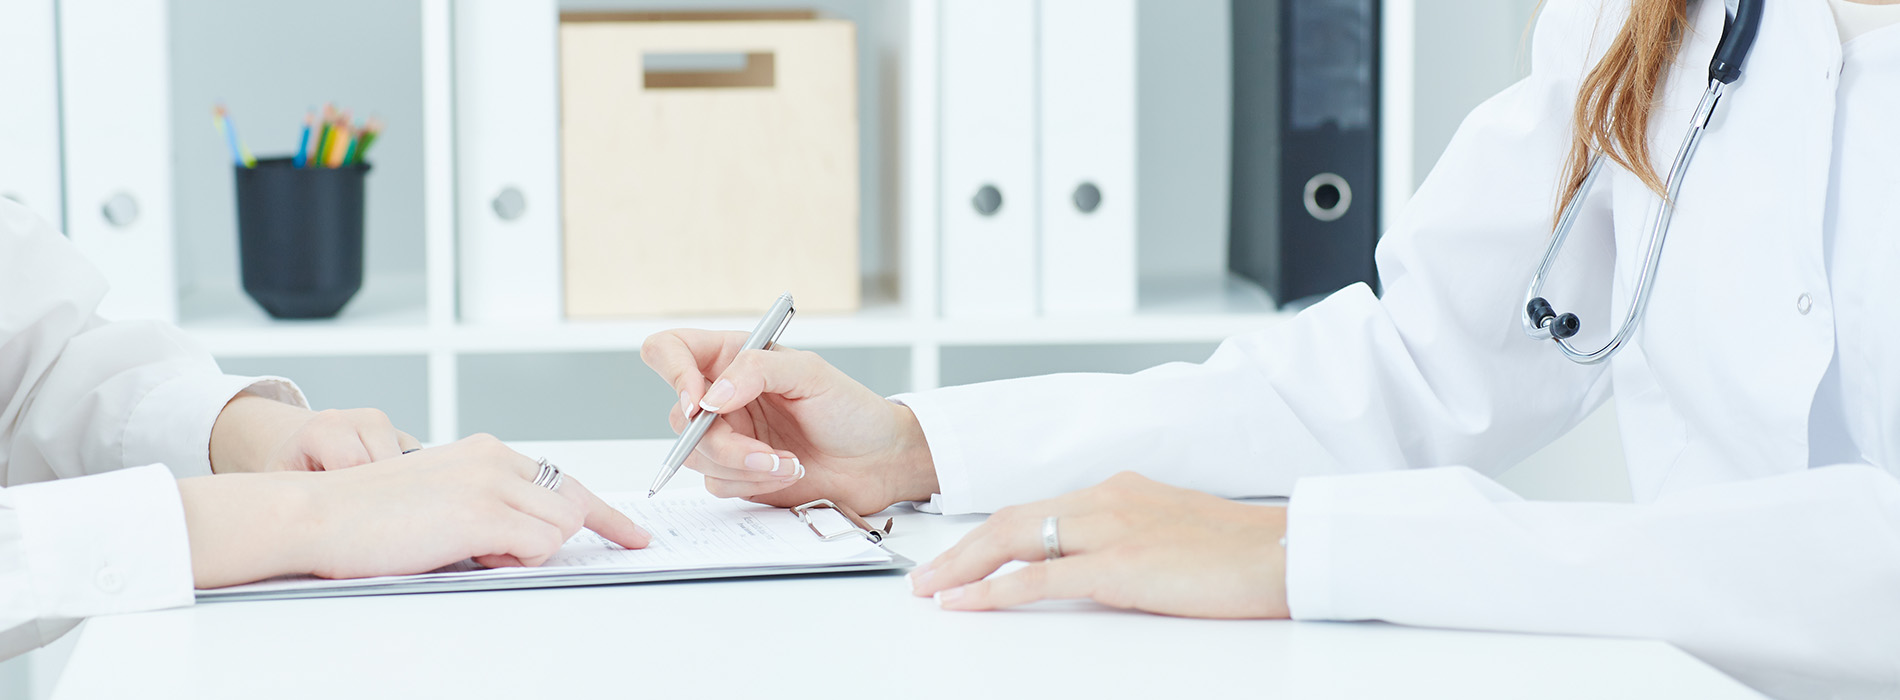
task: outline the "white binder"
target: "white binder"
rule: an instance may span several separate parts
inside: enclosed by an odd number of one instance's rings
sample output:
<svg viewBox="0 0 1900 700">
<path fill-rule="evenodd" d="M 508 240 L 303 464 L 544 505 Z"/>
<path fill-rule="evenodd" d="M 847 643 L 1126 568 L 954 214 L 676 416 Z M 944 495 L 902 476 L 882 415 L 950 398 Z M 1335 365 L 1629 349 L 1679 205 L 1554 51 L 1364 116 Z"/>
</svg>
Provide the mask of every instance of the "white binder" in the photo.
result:
<svg viewBox="0 0 1900 700">
<path fill-rule="evenodd" d="M 168 22 L 165 0 L 62 0 L 58 19 L 62 101 L 65 135 L 66 230 L 75 244 L 100 268 L 111 287 L 99 310 L 107 318 L 177 321 L 172 210 Z M 208 129 L 211 105 L 204 105 Z"/>
<path fill-rule="evenodd" d="M 1036 3 L 1019 0 L 956 0 L 939 4 L 940 58 L 940 247 L 941 313 L 946 317 L 1027 317 L 1038 312 L 1036 141 Z"/>
<path fill-rule="evenodd" d="M 1133 312 L 1137 301 L 1136 221 L 1137 81 L 1136 0 L 1040 0 L 1040 218 L 1041 306 L 1044 314 Z"/>
<path fill-rule="evenodd" d="M 460 0 L 453 7 L 455 82 L 459 317 L 470 322 L 551 322 L 561 319 L 561 232 L 558 153 L 559 139 L 557 68 L 558 9 L 554 0 Z"/>
<path fill-rule="evenodd" d="M 16 200 L 62 229 L 57 51 L 54 0 L 8 0 L 0 3 L 0 95 L 6 95 L 4 106 L 0 106 L 0 165 L 0 196 Z"/>
</svg>

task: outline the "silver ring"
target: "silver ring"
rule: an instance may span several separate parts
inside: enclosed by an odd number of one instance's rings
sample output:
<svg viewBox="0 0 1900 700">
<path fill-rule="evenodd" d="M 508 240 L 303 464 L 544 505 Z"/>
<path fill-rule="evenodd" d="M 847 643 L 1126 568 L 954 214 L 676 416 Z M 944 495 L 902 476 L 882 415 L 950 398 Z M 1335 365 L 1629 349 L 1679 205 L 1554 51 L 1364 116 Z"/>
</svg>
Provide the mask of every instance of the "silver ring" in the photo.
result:
<svg viewBox="0 0 1900 700">
<path fill-rule="evenodd" d="M 563 480 L 562 472 L 558 467 L 546 459 L 542 458 L 537 461 L 541 469 L 533 481 L 534 485 L 544 487 L 552 491 L 558 492 Z"/>
<path fill-rule="evenodd" d="M 1044 521 L 1042 529 L 1042 540 L 1047 560 L 1054 560 L 1062 557 L 1063 555 L 1059 540 L 1057 516 L 1049 516 Z"/>
</svg>

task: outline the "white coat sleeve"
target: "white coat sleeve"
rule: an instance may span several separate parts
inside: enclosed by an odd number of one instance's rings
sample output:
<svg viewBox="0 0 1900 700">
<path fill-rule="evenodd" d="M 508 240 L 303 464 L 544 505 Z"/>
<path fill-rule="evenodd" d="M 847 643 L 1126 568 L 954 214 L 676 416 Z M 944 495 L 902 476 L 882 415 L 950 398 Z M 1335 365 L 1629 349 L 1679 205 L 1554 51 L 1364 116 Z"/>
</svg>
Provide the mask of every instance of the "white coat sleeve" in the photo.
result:
<svg viewBox="0 0 1900 700">
<path fill-rule="evenodd" d="M 93 312 L 107 287 L 99 274 L 63 236 L 24 207 L 0 197 L 0 403 L 0 483 L 14 485 L 162 462 L 180 477 L 209 474 L 209 434 L 216 417 L 230 399 L 245 390 L 282 401 L 306 405 L 297 387 L 282 379 L 222 375 L 212 358 L 174 327 L 153 322 L 108 322 Z"/>
<path fill-rule="evenodd" d="M 937 505 L 948 513 L 989 511 L 1095 484 L 1114 472 L 1132 469 L 1162 481 L 1228 496 L 1287 495 L 1300 476 L 1462 464 L 1494 472 L 1520 461 L 1582 419 L 1607 396 L 1607 377 L 1601 368 L 1579 366 L 1523 334 L 1519 322 L 1526 285 L 1545 248 L 1570 135 L 1570 112 L 1585 68 L 1621 20 L 1587 0 L 1549 2 L 1534 34 L 1532 75 L 1478 107 L 1468 118 L 1429 177 L 1382 240 L 1377 256 L 1383 299 L 1362 285 L 1350 286 L 1277 326 L 1230 339 L 1202 364 L 1169 364 L 1132 375 L 1064 374 L 979 384 L 892 397 L 917 413 L 942 486 Z M 1585 318 L 1607 318 L 1612 252 L 1608 187 L 1598 187 L 1566 252 L 1567 266 L 1547 292 Z"/>
<path fill-rule="evenodd" d="M 1294 492 L 1289 513 L 1288 592 L 1291 610 L 1298 619 L 1377 619 L 1411 625 L 1661 639 L 1760 689 L 1782 697 L 1891 697 L 1900 690 L 1900 481 L 1872 466 L 1844 465 L 1675 493 L 1646 504 L 1527 502 L 1467 468 L 1302 479 Z"/>
<path fill-rule="evenodd" d="M 101 475 L 0 489 L 0 659 L 8 658 L 50 642 L 87 617 L 189 605 L 194 597 L 186 524 L 175 479 L 165 468 L 153 465 Z"/>
</svg>

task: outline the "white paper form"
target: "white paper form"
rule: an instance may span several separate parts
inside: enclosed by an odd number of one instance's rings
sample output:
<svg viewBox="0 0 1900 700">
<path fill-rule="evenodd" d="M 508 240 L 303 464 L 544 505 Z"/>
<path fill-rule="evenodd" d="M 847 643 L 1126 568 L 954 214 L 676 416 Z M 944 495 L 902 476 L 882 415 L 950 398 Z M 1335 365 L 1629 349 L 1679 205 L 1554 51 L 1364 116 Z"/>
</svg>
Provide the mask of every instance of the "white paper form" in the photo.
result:
<svg viewBox="0 0 1900 700">
<path fill-rule="evenodd" d="M 649 500 L 642 494 L 610 494 L 602 498 L 654 534 L 653 542 L 642 550 L 627 550 L 586 529 L 578 533 L 542 567 L 679 568 L 710 565 L 723 567 L 832 562 L 877 549 L 861 537 L 825 542 L 787 510 L 731 499 L 714 499 L 703 493 L 685 492 L 677 494 L 661 494 Z"/>
<path fill-rule="evenodd" d="M 888 552 L 858 536 L 825 542 L 790 511 L 733 499 L 718 499 L 699 491 L 665 492 L 649 500 L 644 493 L 601 494 L 603 499 L 655 535 L 652 543 L 644 549 L 629 550 L 582 529 L 541 567 L 484 568 L 468 559 L 424 574 L 335 580 L 304 576 L 285 577 L 219 589 L 211 595 L 294 591 L 347 590 L 381 587 L 408 587 L 440 581 L 487 581 L 543 577 L 582 577 L 592 574 L 614 574 L 885 562 L 892 558 Z M 830 535 L 850 525 L 830 510 L 816 511 L 820 529 Z"/>
</svg>

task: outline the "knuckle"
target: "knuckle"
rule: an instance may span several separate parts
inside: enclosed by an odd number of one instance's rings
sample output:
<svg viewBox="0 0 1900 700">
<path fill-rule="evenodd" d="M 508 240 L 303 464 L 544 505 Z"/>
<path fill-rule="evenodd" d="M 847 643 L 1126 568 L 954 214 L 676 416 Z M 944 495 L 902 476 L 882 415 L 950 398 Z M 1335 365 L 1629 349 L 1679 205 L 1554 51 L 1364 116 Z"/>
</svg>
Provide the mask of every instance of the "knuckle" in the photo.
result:
<svg viewBox="0 0 1900 700">
<path fill-rule="evenodd" d="M 994 512 L 988 522 L 1012 522 L 1020 519 L 1023 511 L 1022 506 L 1007 506 Z"/>
</svg>

